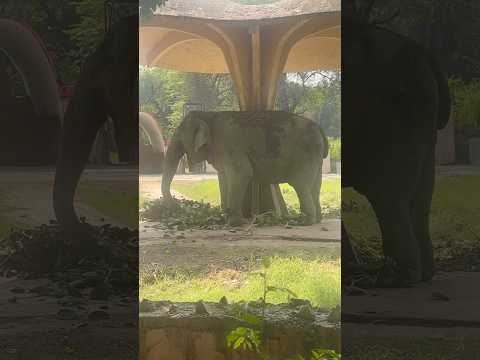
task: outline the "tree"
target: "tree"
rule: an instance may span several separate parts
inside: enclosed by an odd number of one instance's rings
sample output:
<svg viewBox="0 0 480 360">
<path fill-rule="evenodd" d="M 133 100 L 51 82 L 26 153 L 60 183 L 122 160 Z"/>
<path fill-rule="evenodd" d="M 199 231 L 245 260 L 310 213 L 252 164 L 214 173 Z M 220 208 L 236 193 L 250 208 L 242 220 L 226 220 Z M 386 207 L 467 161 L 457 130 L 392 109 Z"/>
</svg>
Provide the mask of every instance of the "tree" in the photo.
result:
<svg viewBox="0 0 480 360">
<path fill-rule="evenodd" d="M 336 137 L 340 137 L 341 121 L 341 77 L 339 71 L 333 72 L 324 72 L 315 71 L 311 72 L 304 72 L 285 74 L 280 79 L 278 94 L 276 102 L 276 109 L 294 113 L 308 117 L 320 124 L 328 136 Z"/>
</svg>

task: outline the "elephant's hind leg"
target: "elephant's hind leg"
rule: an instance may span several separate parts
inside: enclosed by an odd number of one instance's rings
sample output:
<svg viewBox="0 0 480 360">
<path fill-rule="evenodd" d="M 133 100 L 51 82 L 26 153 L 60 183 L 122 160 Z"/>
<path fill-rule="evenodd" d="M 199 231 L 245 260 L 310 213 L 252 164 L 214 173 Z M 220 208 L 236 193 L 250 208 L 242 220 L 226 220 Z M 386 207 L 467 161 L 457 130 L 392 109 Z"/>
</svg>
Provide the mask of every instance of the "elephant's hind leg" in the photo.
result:
<svg viewBox="0 0 480 360">
<path fill-rule="evenodd" d="M 384 253 L 386 261 L 385 266 L 379 277 L 379 286 L 388 287 L 392 286 L 397 287 L 419 282 L 421 279 L 421 269 L 420 252 L 411 221 L 410 210 L 409 205 L 407 200 L 389 198 L 387 194 L 380 196 L 377 193 L 374 198 L 368 197 L 376 214 L 382 235 Z M 389 265 L 389 260 L 393 260 L 394 264 L 393 268 Z"/>
<path fill-rule="evenodd" d="M 322 214 L 320 200 L 320 194 L 322 182 L 322 167 L 320 163 L 320 165 L 319 170 L 318 170 L 313 183 L 311 192 L 316 214 L 316 222 L 320 223 L 322 220 Z"/>
<path fill-rule="evenodd" d="M 292 183 L 291 185 L 293 186 L 296 192 L 299 199 L 300 207 L 301 212 L 307 216 L 306 224 L 311 225 L 317 221 L 316 212 L 316 208 L 312 196 L 311 184 L 304 184 Z"/>
<path fill-rule="evenodd" d="M 419 245 L 420 254 L 422 266 L 422 280 L 427 281 L 433 277 L 434 271 L 434 266 L 433 249 L 430 235 L 429 224 L 429 218 L 433 194 L 435 177 L 434 158 L 434 152 L 432 149 L 426 158 L 425 165 L 422 171 L 420 181 L 411 203 L 411 213 L 413 229 Z"/>
</svg>

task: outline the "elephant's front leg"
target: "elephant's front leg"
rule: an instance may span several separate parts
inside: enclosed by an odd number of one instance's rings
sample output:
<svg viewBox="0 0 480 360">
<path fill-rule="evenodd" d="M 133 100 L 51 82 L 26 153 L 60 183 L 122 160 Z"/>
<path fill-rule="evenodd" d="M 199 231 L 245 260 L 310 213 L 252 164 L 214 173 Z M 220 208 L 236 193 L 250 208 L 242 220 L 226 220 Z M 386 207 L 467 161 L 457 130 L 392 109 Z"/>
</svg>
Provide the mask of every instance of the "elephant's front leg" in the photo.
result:
<svg viewBox="0 0 480 360">
<path fill-rule="evenodd" d="M 246 222 L 243 216 L 242 207 L 248 185 L 253 177 L 253 173 L 251 165 L 247 158 L 231 160 L 225 167 L 226 172 L 225 173 L 227 180 L 227 204 L 228 224 L 232 226 L 238 226 L 243 224 Z"/>
</svg>

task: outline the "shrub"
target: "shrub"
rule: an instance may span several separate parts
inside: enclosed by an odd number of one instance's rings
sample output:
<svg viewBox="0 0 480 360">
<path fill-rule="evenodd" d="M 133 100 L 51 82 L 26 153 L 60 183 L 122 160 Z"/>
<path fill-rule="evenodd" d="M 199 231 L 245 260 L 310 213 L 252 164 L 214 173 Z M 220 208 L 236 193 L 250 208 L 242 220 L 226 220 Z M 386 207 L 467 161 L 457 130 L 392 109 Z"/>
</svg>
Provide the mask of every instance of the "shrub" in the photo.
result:
<svg viewBox="0 0 480 360">
<path fill-rule="evenodd" d="M 341 159 L 341 138 L 330 138 L 328 139 L 329 143 L 329 146 L 330 156 L 332 160 L 335 160 L 340 161 Z"/>
<path fill-rule="evenodd" d="M 448 80 L 452 99 L 452 108 L 455 118 L 457 126 L 466 127 L 480 128 L 480 80 L 475 80 L 468 82 L 466 82 L 460 79 L 452 78 Z"/>
</svg>

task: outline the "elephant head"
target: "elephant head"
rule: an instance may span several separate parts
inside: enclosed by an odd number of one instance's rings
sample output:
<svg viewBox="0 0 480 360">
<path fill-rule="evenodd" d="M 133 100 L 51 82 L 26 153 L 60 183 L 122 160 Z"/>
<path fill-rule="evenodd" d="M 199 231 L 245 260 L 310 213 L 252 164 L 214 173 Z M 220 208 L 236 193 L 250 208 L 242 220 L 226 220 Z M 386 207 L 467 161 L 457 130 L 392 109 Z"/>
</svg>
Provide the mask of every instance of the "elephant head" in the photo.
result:
<svg viewBox="0 0 480 360">
<path fill-rule="evenodd" d="M 162 185 L 162 192 L 164 199 L 171 200 L 170 186 L 177 169 L 181 157 L 186 154 L 190 168 L 195 164 L 209 158 L 211 143 L 211 132 L 208 124 L 209 120 L 209 113 L 205 113 L 197 111 L 191 111 L 184 119 L 177 128 L 168 147 L 163 174 Z"/>
</svg>

